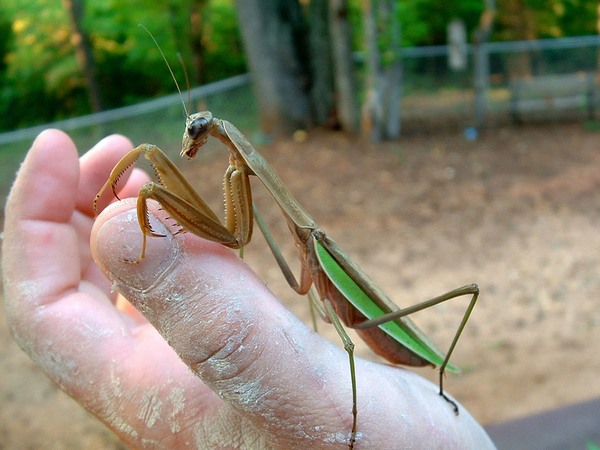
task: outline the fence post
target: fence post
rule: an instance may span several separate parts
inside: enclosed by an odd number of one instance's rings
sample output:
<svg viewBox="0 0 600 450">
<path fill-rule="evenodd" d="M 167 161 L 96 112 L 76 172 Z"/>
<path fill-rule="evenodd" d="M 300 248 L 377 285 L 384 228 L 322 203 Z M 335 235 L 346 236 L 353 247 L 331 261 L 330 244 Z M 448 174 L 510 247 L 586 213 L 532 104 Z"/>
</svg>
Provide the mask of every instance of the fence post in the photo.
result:
<svg viewBox="0 0 600 450">
<path fill-rule="evenodd" d="M 486 99 L 489 82 L 489 52 L 486 43 L 484 42 L 473 46 L 474 68 L 474 83 L 475 93 L 474 116 L 475 127 L 480 128 L 484 121 L 485 117 L 487 97 Z"/>
<path fill-rule="evenodd" d="M 473 47 L 474 65 L 475 111 L 474 124 L 478 129 L 483 124 L 485 115 L 487 90 L 489 85 L 489 52 L 486 44 L 492 32 L 492 28 L 496 13 L 496 0 L 484 0 L 485 8 L 481 15 L 479 24 L 474 34 L 474 43 Z"/>
</svg>

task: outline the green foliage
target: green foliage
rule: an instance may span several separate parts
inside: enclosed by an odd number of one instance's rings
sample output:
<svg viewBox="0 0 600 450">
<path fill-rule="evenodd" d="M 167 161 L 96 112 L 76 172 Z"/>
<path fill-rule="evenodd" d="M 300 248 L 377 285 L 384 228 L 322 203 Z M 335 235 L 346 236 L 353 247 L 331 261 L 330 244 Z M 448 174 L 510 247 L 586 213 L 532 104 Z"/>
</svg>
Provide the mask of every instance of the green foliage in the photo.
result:
<svg viewBox="0 0 600 450">
<path fill-rule="evenodd" d="M 98 81 L 104 105 L 111 108 L 133 103 L 142 99 L 175 91 L 175 86 L 161 55 L 151 37 L 138 24 L 143 24 L 152 34 L 160 46 L 182 89 L 186 89 L 185 76 L 178 54 L 190 71 L 194 55 L 190 38 L 190 18 L 195 10 L 202 21 L 200 42 L 203 74 L 203 81 L 211 81 L 245 72 L 245 63 L 232 0 L 185 0 L 170 3 L 157 0 L 86 0 L 84 14 L 84 27 L 91 40 Z M 82 70 L 75 56 L 70 22 L 61 0 L 2 0 L 0 7 L 0 109 L 11 112 L 0 117 L 0 129 L 12 129 L 90 112 Z"/>
<path fill-rule="evenodd" d="M 562 37 L 593 34 L 597 33 L 597 23 L 598 17 L 596 1 L 587 0 L 583 1 L 577 0 L 504 0 L 498 3 L 498 13 L 495 26 L 494 39 L 506 41 L 545 38 L 557 38 Z"/>
<path fill-rule="evenodd" d="M 450 1 L 428 0 L 415 0 L 411 2 L 400 2 L 404 9 L 413 9 L 412 13 L 406 15 L 408 20 L 403 20 L 403 33 L 409 35 L 403 39 L 413 45 L 444 45 L 447 41 L 447 26 L 454 19 L 462 19 L 468 31 L 472 32 L 477 26 L 483 7 L 483 0 L 458 0 Z"/>
<path fill-rule="evenodd" d="M 235 11 L 231 4 L 231 1 L 225 0 L 212 0 L 211 7 L 206 10 L 204 41 L 206 49 L 206 65 L 212 69 L 208 80 L 222 79 L 232 75 L 241 73 L 246 71 L 246 64 L 240 36 L 237 24 L 237 19 Z"/>
<path fill-rule="evenodd" d="M 598 19 L 598 3 L 590 1 L 569 0 L 563 2 L 561 7 L 556 11 L 558 17 L 557 24 L 557 29 L 562 30 L 561 36 L 567 36 L 588 35 L 598 33 L 597 23 Z"/>
<path fill-rule="evenodd" d="M 413 0 L 409 2 L 398 0 L 396 10 L 401 27 L 401 40 L 403 46 L 446 45 L 446 29 L 449 22 L 456 18 L 462 19 L 465 23 L 468 30 L 474 30 L 478 23 L 480 15 L 483 9 L 483 0 L 456 0 L 447 2 L 438 0 Z M 362 21 L 361 0 L 350 0 L 350 15 L 355 37 L 355 48 L 363 50 Z"/>
<path fill-rule="evenodd" d="M 34 122 L 44 121 L 61 114 L 57 105 L 68 98 L 64 95 L 77 88 L 78 78 L 68 73 L 70 67 L 76 66 L 66 25 L 67 20 L 59 3 L 48 1 L 36 3 L 26 1 L 21 3 L 2 2 L 2 15 L 11 25 L 10 41 L 3 56 L 3 60 L 6 69 L 3 73 L 1 90 L 2 94 L 3 110 L 12 112 L 2 117 L 7 127 L 19 126 L 25 123 L 31 123 L 31 117 L 35 117 Z M 32 109 L 38 110 L 31 113 Z"/>
<path fill-rule="evenodd" d="M 133 103 L 145 98 L 172 92 L 176 89 L 161 55 L 151 38 L 137 24 L 142 23 L 150 30 L 161 47 L 180 84 L 185 90 L 185 76 L 178 58 L 178 53 L 188 69 L 190 81 L 208 82 L 245 72 L 246 68 L 233 0 L 181 0 L 176 3 L 159 0 L 83 0 L 85 4 L 84 25 L 92 44 L 98 82 L 104 107 L 116 107 Z M 70 21 L 61 0 L 3 0 L 0 4 L 0 109 L 11 113 L 0 116 L 0 129 L 12 129 L 90 112 L 86 91 L 86 81 L 75 55 Z M 498 12 L 494 28 L 493 40 L 508 40 L 568 36 L 596 33 L 597 2 L 589 0 L 496 0 Z M 398 0 L 396 9 L 401 26 L 402 46 L 446 44 L 446 26 L 452 19 L 459 18 L 464 21 L 470 36 L 477 27 L 484 4 L 484 0 L 414 0 L 409 2 Z M 354 32 L 354 49 L 363 49 L 361 0 L 350 0 L 350 18 Z"/>
</svg>

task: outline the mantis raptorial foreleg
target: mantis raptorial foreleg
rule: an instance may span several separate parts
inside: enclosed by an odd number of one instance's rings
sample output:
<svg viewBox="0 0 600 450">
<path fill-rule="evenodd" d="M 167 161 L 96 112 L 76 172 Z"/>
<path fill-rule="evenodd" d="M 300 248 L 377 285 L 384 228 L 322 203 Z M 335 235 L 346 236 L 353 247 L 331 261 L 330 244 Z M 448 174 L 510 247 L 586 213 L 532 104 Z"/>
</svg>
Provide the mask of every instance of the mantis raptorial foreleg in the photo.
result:
<svg viewBox="0 0 600 450">
<path fill-rule="evenodd" d="M 116 183 L 124 171 L 134 163 L 142 153 L 149 160 L 157 173 L 158 183 L 148 183 L 142 187 L 138 200 L 138 218 L 144 238 L 142 254 L 135 262 L 141 260 L 145 254 L 147 236 L 161 236 L 152 230 L 146 205 L 147 199 L 155 199 L 177 222 L 181 229 L 232 248 L 242 248 L 249 243 L 255 218 L 288 284 L 299 294 L 305 294 L 315 288 L 322 305 L 317 310 L 321 316 L 332 323 L 340 336 L 349 355 L 353 406 L 352 411 L 353 423 L 348 446 L 353 448 L 357 430 L 357 393 L 354 357 L 354 346 L 343 327 L 355 328 L 363 340 L 377 353 L 393 363 L 415 366 L 432 365 L 440 367 L 439 393 L 458 411 L 457 404 L 443 393 L 443 375 L 446 370 L 459 371 L 448 362 L 478 298 L 479 290 L 473 283 L 408 308 L 401 309 L 369 278 L 315 222 L 289 192 L 272 168 L 260 154 L 230 122 L 214 118 L 209 111 L 188 116 L 182 144 L 181 156 L 192 159 L 210 135 L 217 138 L 229 148 L 229 166 L 225 174 L 225 220 L 223 224 L 189 184 L 171 161 L 155 146 L 144 144 L 133 150 L 118 163 L 94 201 L 94 210 L 101 195 L 109 186 L 116 196 Z M 471 300 L 446 355 L 442 354 L 428 338 L 407 316 L 415 312 L 463 295 L 471 295 Z M 256 176 L 271 195 L 281 210 L 296 246 L 301 266 L 299 280 L 295 277 L 252 203 L 250 176 Z"/>
<path fill-rule="evenodd" d="M 149 160 L 156 174 L 159 183 L 149 182 L 143 185 L 139 192 L 137 207 L 138 222 L 143 233 L 143 243 L 140 257 L 130 262 L 136 263 L 144 259 L 146 248 L 146 237 L 164 237 L 164 235 L 155 233 L 152 229 L 149 219 L 147 207 L 147 199 L 156 200 L 183 229 L 206 239 L 218 242 L 231 248 L 241 248 L 250 240 L 252 232 L 252 215 L 246 202 L 240 200 L 250 198 L 248 175 L 241 175 L 231 168 L 225 173 L 226 199 L 225 227 L 212 210 L 189 184 L 181 172 L 165 154 L 158 147 L 148 144 L 142 144 L 130 152 L 115 166 L 106 182 L 96 196 L 93 207 L 96 212 L 98 200 L 109 187 L 117 199 L 116 186 L 121 176 L 142 155 Z"/>
</svg>

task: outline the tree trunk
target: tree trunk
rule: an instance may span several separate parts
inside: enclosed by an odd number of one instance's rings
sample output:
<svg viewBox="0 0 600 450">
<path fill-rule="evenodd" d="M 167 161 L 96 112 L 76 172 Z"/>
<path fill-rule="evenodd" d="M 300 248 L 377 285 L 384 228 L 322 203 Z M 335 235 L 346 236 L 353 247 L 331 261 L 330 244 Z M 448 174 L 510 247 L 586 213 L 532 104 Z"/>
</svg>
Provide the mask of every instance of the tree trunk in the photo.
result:
<svg viewBox="0 0 600 450">
<path fill-rule="evenodd" d="M 366 59 L 366 88 L 365 99 L 362 106 L 362 133 L 374 142 L 380 142 L 383 137 L 382 127 L 383 117 L 383 113 L 381 93 L 381 57 L 378 44 L 377 21 L 373 0 L 365 0 L 363 3 L 363 22 L 365 37 Z"/>
<path fill-rule="evenodd" d="M 351 39 L 351 29 L 348 16 L 348 7 L 347 0 L 329 0 L 329 11 L 330 29 L 333 53 L 333 61 L 335 85 L 335 102 L 337 106 L 337 112 L 342 129 L 351 132 L 357 132 L 359 119 L 357 93 L 355 77 L 355 68 L 352 54 Z"/>
<path fill-rule="evenodd" d="M 485 50 L 485 44 L 491 35 L 493 23 L 496 13 L 495 4 L 495 0 L 485 0 L 485 9 L 480 18 L 480 23 L 474 34 L 473 54 L 474 70 L 474 79 L 475 101 L 474 108 L 475 122 L 475 126 L 479 128 L 483 125 L 485 118 L 487 99 L 487 92 L 489 81 L 489 61 L 487 52 Z"/>
<path fill-rule="evenodd" d="M 402 73 L 400 33 L 400 27 L 397 20 L 395 2 L 391 0 L 364 0 L 363 5 L 363 13 L 367 58 L 367 79 L 366 94 L 362 109 L 362 133 L 373 141 L 378 142 L 387 139 L 397 139 L 400 135 L 400 105 L 402 89 Z M 381 54 L 383 45 L 385 58 Z"/>
<path fill-rule="evenodd" d="M 329 30 L 329 19 L 328 0 L 310 0 L 310 19 L 311 67 L 312 78 L 311 91 L 311 103 L 315 122 L 333 128 L 338 128 L 339 124 L 336 113 L 333 92 L 334 78 L 332 62 L 331 41 Z"/>
<path fill-rule="evenodd" d="M 96 69 L 91 42 L 88 35 L 83 26 L 84 12 L 84 0 L 63 0 L 63 5 L 67 12 L 73 29 L 72 38 L 74 43 L 76 56 L 79 66 L 83 73 L 85 79 L 90 106 L 93 112 L 100 112 L 103 108 L 99 86 L 96 77 Z"/>
<path fill-rule="evenodd" d="M 204 29 L 203 14 L 203 9 L 207 5 L 207 0 L 192 0 L 185 2 L 171 2 L 166 5 L 168 13 L 168 19 L 165 24 L 169 26 L 175 46 L 180 57 L 183 62 L 183 69 L 186 73 L 186 82 L 192 86 L 202 85 L 206 80 L 206 71 L 204 61 L 204 47 L 202 41 L 202 37 Z"/>
<path fill-rule="evenodd" d="M 200 85 L 206 82 L 206 75 L 204 51 L 205 50 L 202 41 L 204 29 L 203 10 L 206 6 L 206 0 L 197 0 L 192 3 L 189 10 L 190 36 L 189 44 L 191 49 L 191 56 L 194 78 L 192 82 L 196 85 Z"/>
<path fill-rule="evenodd" d="M 261 126 L 264 132 L 276 135 L 282 133 L 289 134 L 298 129 L 307 128 L 313 124 L 311 113 L 309 93 L 310 89 L 309 60 L 306 24 L 297 0 L 276 0 L 268 2 L 260 0 L 236 0 L 239 23 L 261 116 Z"/>
<path fill-rule="evenodd" d="M 397 1 L 385 0 L 387 1 L 381 1 L 379 18 L 384 21 L 384 27 L 388 32 L 388 49 L 387 53 L 391 56 L 383 61 L 383 72 L 382 76 L 383 82 L 382 94 L 384 120 L 382 125 L 384 134 L 384 139 L 399 139 L 401 130 L 401 120 L 400 116 L 401 110 L 402 86 L 403 80 L 401 50 L 401 33 L 400 24 L 397 15 Z"/>
</svg>

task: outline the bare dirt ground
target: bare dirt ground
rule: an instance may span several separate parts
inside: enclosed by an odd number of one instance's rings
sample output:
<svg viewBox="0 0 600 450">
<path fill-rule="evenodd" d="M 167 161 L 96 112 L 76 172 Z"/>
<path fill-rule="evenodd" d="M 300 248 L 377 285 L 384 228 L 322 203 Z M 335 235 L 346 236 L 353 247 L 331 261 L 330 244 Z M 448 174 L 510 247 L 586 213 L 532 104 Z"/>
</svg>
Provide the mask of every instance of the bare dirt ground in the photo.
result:
<svg viewBox="0 0 600 450">
<path fill-rule="evenodd" d="M 455 353 L 454 362 L 464 369 L 464 374 L 447 376 L 446 388 L 485 425 L 600 396 L 600 180 L 600 134 L 586 131 L 581 124 L 553 124 L 488 130 L 475 142 L 466 142 L 461 133 L 408 136 L 397 142 L 374 146 L 340 134 L 313 132 L 304 143 L 288 141 L 265 148 L 263 152 L 292 192 L 321 225 L 399 304 L 406 305 L 475 281 L 480 285 L 482 295 Z M 2 376 L 0 380 L 0 448 L 123 448 L 111 434 L 49 382 L 11 340 L 4 319 L 0 324 Z M 308 322 L 307 305 L 287 288 L 259 235 L 246 250 L 248 262 L 295 313 Z M 451 301 L 414 316 L 415 321 L 442 347 L 448 345 L 469 300 Z M 223 152 L 209 161 L 184 166 L 187 174 L 203 181 L 199 189 L 220 206 L 220 179 L 227 162 Z M 278 212 L 256 182 L 255 197 L 286 253 L 294 251 Z M 324 323 L 319 332 L 338 342 L 334 331 Z M 424 368 L 418 372 L 435 381 L 436 371 Z M 375 359 L 370 351 L 360 346 L 360 356 Z"/>
</svg>

